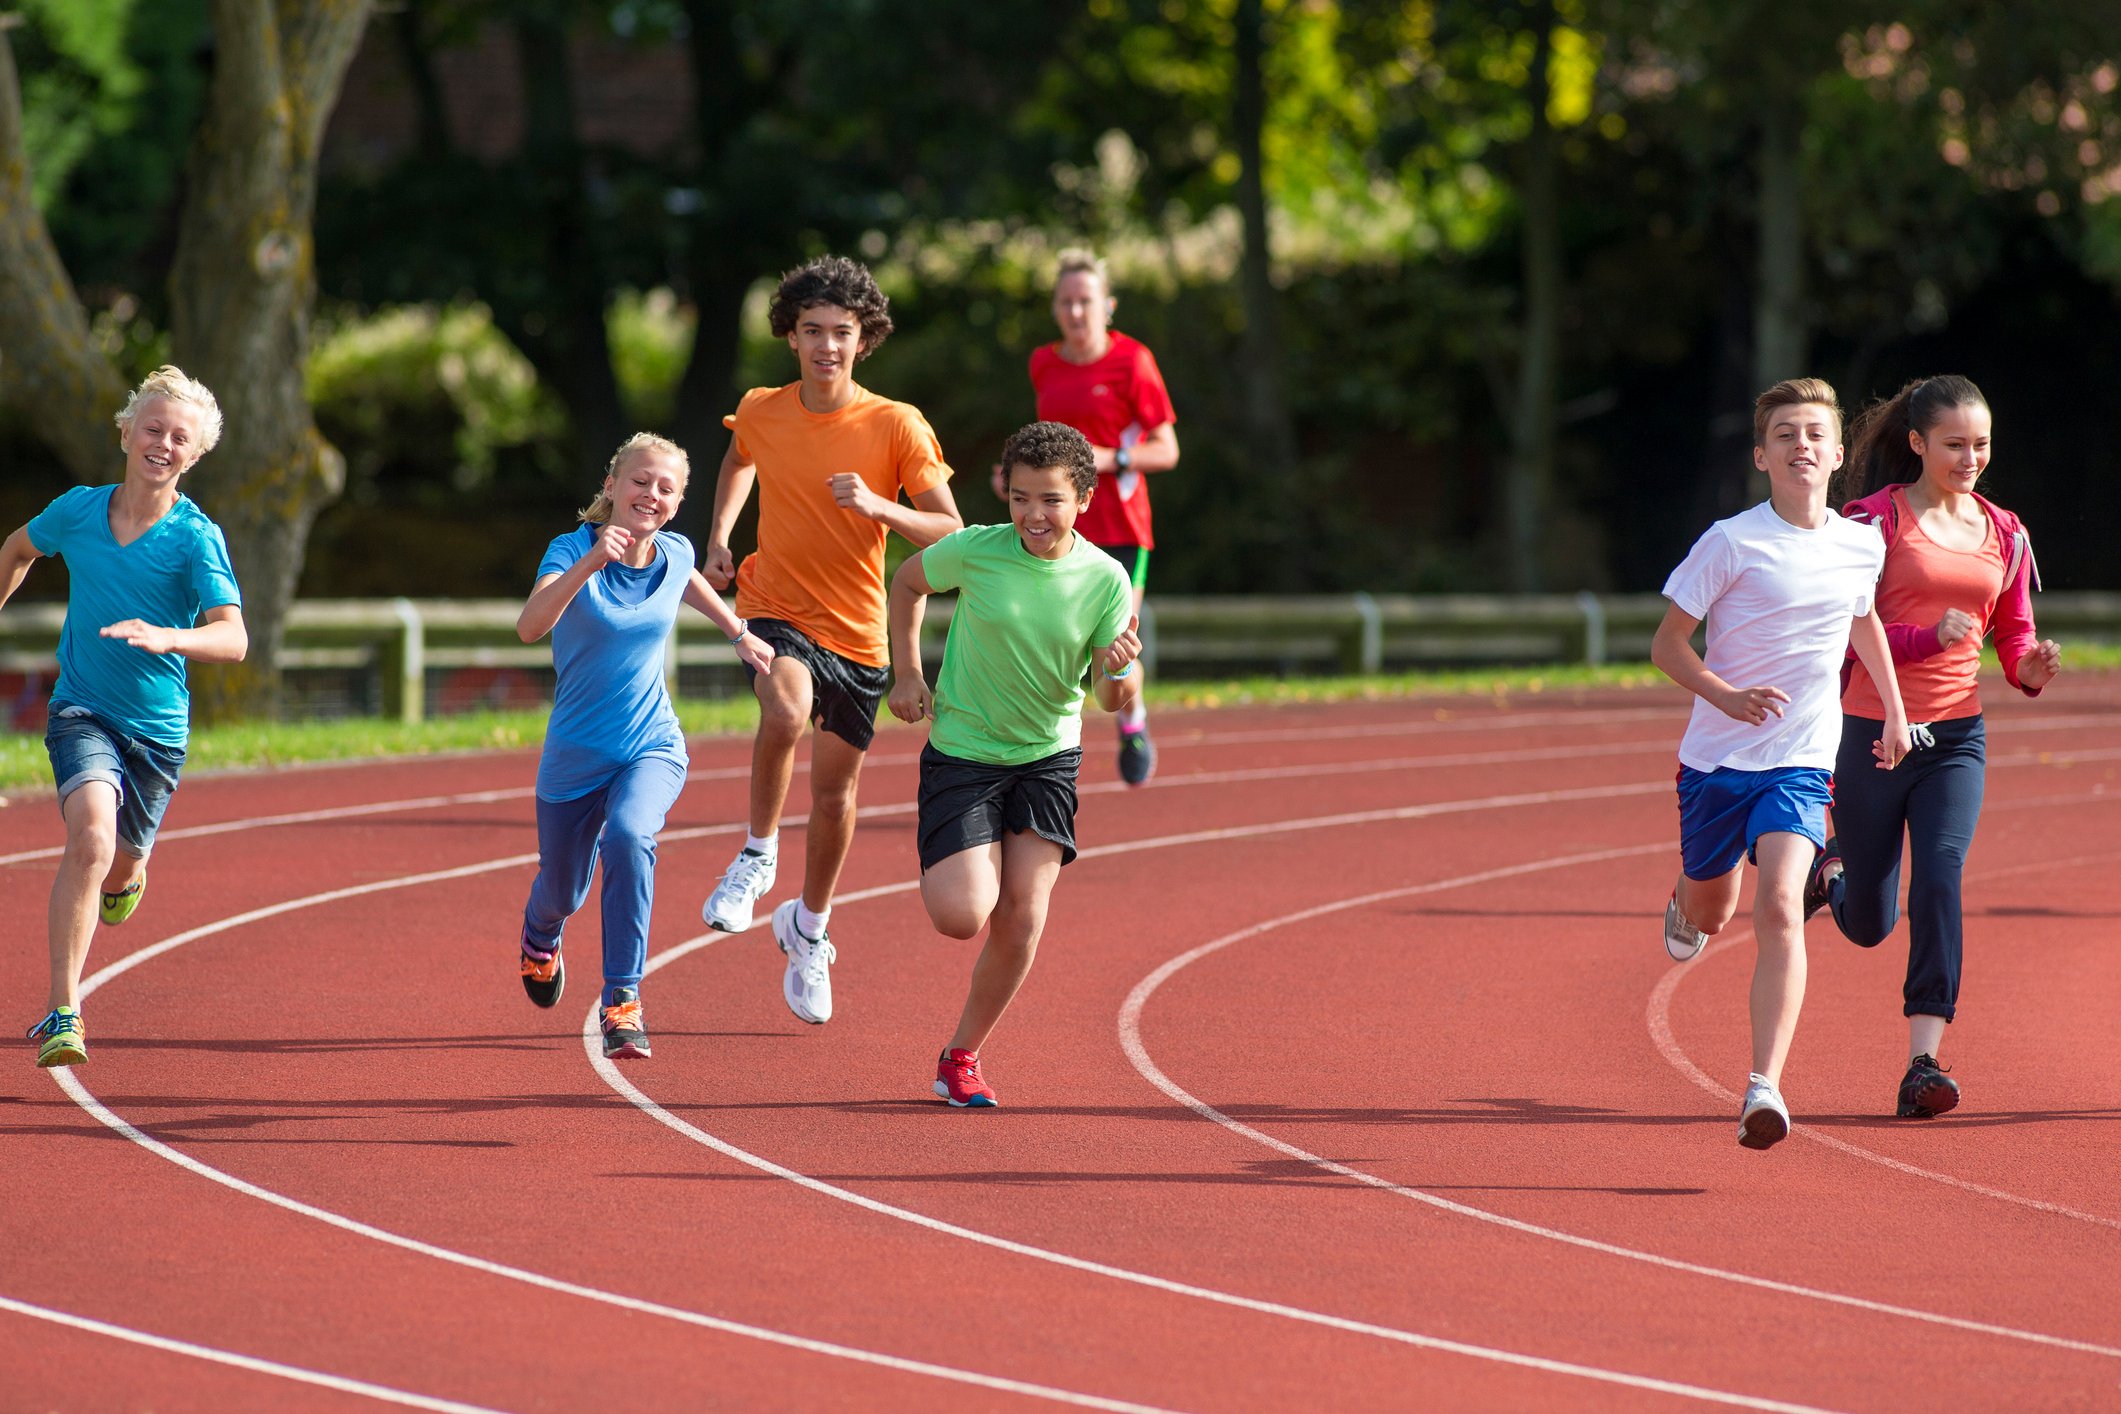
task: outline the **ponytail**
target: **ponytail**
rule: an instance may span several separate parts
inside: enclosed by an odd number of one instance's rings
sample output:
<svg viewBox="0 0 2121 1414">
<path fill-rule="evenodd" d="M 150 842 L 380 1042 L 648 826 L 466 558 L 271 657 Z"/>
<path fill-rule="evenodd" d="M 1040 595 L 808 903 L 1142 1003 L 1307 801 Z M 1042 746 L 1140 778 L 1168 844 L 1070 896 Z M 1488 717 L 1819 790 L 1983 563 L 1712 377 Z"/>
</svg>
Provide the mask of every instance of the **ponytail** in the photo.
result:
<svg viewBox="0 0 2121 1414">
<path fill-rule="evenodd" d="M 1988 406 L 1985 397 L 1972 381 L 1956 374 L 1909 381 L 1891 398 L 1871 405 L 1858 416 L 1850 430 L 1851 452 L 1841 474 L 1842 504 L 1867 496 L 1890 485 L 1912 483 L 1920 479 L 1923 459 L 1911 448 L 1910 432 L 1927 435 L 1946 411 L 1962 406 Z"/>
</svg>

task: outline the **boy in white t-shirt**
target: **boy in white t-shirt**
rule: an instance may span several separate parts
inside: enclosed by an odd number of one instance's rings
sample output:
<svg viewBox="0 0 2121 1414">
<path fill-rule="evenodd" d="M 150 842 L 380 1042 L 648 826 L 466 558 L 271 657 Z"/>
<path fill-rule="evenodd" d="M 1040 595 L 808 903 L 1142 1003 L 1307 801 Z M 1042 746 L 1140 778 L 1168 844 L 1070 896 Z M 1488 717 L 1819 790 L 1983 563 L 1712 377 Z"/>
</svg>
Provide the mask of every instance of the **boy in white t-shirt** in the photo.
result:
<svg viewBox="0 0 2121 1414">
<path fill-rule="evenodd" d="M 1671 603 L 1653 641 L 1652 662 L 1697 697 L 1679 750 L 1682 871 L 1665 913 L 1665 945 L 1674 960 L 1689 960 L 1734 916 L 1745 859 L 1758 870 L 1754 917 L 1757 958 L 1750 999 L 1753 1067 L 1741 1112 L 1739 1143 L 1766 1149 L 1788 1135 L 1790 1119 L 1778 1087 L 1806 987 L 1802 897 L 1809 866 L 1825 841 L 1825 817 L 1841 730 L 1838 673 L 1849 647 L 1880 686 L 1885 703 L 1884 732 L 1874 749 L 1879 769 L 1892 769 L 1908 750 L 1908 728 L 1883 629 L 1872 611 L 1884 545 L 1874 533 L 1826 509 L 1827 482 L 1843 460 L 1841 413 L 1834 390 L 1821 379 L 1781 381 L 1758 398 L 1755 413 L 1755 464 L 1770 480 L 1770 500 L 1709 528 L 1662 590 Z M 1708 619 L 1706 660 L 1690 646 L 1693 630 Z"/>
</svg>

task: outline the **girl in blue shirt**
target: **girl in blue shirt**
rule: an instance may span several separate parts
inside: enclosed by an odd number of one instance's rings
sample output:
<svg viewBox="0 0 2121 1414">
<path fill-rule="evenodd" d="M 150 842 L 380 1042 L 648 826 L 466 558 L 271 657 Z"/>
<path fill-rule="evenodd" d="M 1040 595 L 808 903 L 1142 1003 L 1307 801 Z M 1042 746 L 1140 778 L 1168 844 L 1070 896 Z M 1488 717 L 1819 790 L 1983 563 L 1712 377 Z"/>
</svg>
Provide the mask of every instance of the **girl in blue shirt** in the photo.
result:
<svg viewBox="0 0 2121 1414">
<path fill-rule="evenodd" d="M 581 514 L 582 526 L 551 541 L 519 621 L 518 634 L 528 644 L 551 632 L 557 682 L 535 790 L 541 864 L 525 907 L 519 976 L 532 1002 L 544 1008 L 557 1004 L 565 982 L 560 936 L 567 919 L 583 906 L 598 857 L 604 859 L 602 1042 L 607 1058 L 645 1058 L 651 1054 L 639 997 L 651 910 L 657 836 L 684 783 L 688 762 L 683 736 L 664 681 L 664 646 L 682 602 L 702 612 L 730 638 L 741 660 L 761 674 L 769 672 L 774 649 L 755 637 L 698 573 L 689 541 L 663 528 L 678 508 L 689 478 L 688 455 L 668 439 L 642 432 L 626 441 L 611 458 L 600 494 Z"/>
</svg>

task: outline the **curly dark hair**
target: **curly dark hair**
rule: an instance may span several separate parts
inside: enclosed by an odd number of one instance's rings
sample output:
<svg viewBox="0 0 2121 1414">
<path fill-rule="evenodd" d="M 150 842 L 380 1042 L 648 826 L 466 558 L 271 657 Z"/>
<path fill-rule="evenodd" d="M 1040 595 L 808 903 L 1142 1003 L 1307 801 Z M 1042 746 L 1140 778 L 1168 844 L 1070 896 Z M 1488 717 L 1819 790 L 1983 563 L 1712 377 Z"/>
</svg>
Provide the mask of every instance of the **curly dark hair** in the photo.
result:
<svg viewBox="0 0 2121 1414">
<path fill-rule="evenodd" d="M 865 265 L 843 256 L 825 256 L 785 273 L 769 306 L 769 326 L 775 338 L 785 338 L 795 331 L 802 310 L 821 305 L 834 305 L 856 314 L 860 327 L 860 342 L 856 357 L 857 363 L 876 350 L 895 327 L 888 313 L 888 300 Z"/>
<path fill-rule="evenodd" d="M 1019 465 L 1035 469 L 1060 467 L 1066 470 L 1079 499 L 1088 497 L 1096 485 L 1097 475 L 1094 453 L 1088 439 L 1075 428 L 1053 421 L 1038 421 L 1027 425 L 1012 434 L 1005 444 L 1001 456 L 1001 465 L 1011 473 Z"/>
</svg>

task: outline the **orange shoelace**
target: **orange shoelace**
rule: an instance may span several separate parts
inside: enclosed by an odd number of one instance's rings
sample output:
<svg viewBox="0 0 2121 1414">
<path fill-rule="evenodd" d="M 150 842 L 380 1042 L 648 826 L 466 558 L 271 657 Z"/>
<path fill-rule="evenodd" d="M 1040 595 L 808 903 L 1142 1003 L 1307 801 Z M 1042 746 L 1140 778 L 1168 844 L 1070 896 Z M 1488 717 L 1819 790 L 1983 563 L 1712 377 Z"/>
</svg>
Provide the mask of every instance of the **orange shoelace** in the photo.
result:
<svg viewBox="0 0 2121 1414">
<path fill-rule="evenodd" d="M 640 1001 L 630 1001 L 615 1006 L 603 1008 L 603 1029 L 607 1031 L 626 1029 L 638 1031 L 642 1030 L 642 1007 Z"/>
<path fill-rule="evenodd" d="M 521 975 L 541 982 L 548 982 L 554 979 L 559 965 L 558 954 L 554 954 L 542 963 L 524 954 L 521 960 Z"/>
</svg>

